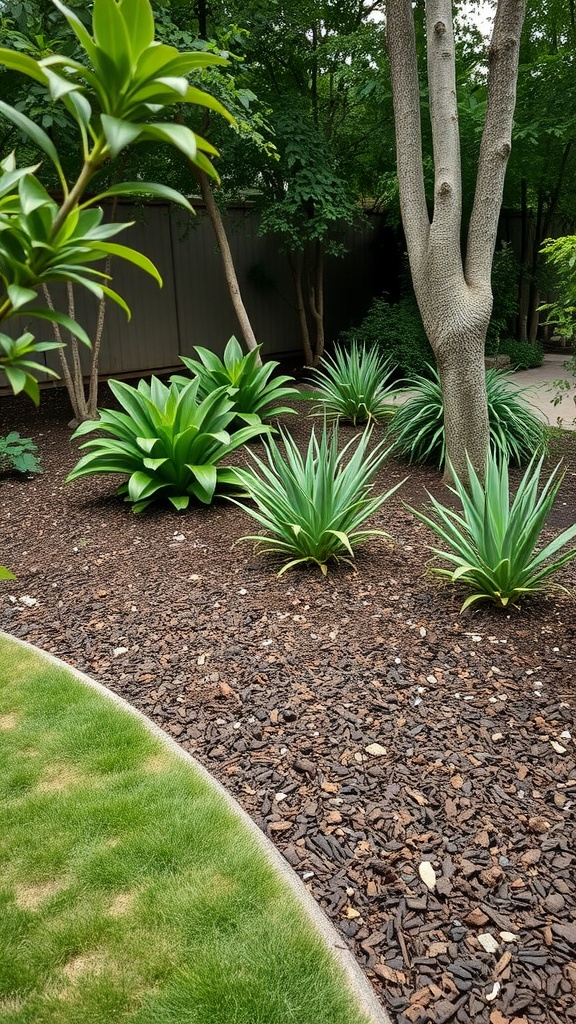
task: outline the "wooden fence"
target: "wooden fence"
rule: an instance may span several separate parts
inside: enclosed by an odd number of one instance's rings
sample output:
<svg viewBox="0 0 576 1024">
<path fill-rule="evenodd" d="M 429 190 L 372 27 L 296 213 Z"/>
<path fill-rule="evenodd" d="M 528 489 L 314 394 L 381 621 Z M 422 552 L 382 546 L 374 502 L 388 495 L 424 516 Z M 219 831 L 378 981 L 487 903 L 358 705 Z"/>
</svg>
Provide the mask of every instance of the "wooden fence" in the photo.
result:
<svg viewBox="0 0 576 1024">
<path fill-rule="evenodd" d="M 157 266 L 164 281 L 163 288 L 131 264 L 116 259 L 113 264 L 113 286 L 126 300 L 133 314 L 129 323 L 123 311 L 111 302 L 107 303 L 100 359 L 100 375 L 140 375 L 179 367 L 179 356 L 192 354 L 193 345 L 203 345 L 221 354 L 228 338 L 238 330 L 212 228 L 203 208 L 198 209 L 196 217 L 158 202 L 141 208 L 127 203 L 119 206 L 118 219 L 136 221 L 120 240 L 146 254 Z M 277 237 L 260 235 L 258 215 L 248 206 L 232 208 L 227 215 L 227 229 L 242 293 L 258 340 L 264 343 L 264 355 L 302 358 L 289 264 Z M 362 226 L 345 231 L 346 257 L 328 260 L 326 272 L 326 316 L 327 340 L 333 340 L 340 331 L 360 321 L 374 294 L 381 293 L 398 274 L 398 252 L 393 233 L 385 227 L 382 217 L 372 216 Z M 81 287 L 75 287 L 76 317 L 91 336 L 95 330 L 97 301 Z M 19 317 L 5 324 L 11 336 L 29 328 L 37 337 L 52 338 L 51 325 Z M 52 290 L 56 308 L 66 309 L 65 289 Z M 59 371 L 57 352 L 46 353 L 46 364 Z M 84 366 L 88 369 L 88 352 L 83 352 Z"/>
</svg>

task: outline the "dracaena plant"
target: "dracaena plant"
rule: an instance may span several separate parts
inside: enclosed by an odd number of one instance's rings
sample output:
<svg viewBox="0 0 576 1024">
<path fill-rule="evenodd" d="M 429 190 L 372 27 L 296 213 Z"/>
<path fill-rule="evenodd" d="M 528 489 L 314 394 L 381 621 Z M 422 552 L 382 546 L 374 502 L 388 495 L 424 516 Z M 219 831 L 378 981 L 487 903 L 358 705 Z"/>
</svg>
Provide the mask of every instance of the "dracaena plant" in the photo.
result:
<svg viewBox="0 0 576 1024">
<path fill-rule="evenodd" d="M 294 409 L 277 403 L 300 398 L 298 390 L 286 385 L 295 379 L 287 375 L 271 377 L 279 363 L 272 360 L 261 366 L 259 361 L 260 345 L 245 355 L 237 339 L 233 336 L 227 343 L 222 359 L 206 348 L 193 346 L 200 359 L 180 357 L 189 371 L 198 380 L 198 394 L 205 397 L 217 388 L 226 387 L 233 401 L 237 420 L 250 424 L 257 424 L 278 415 L 294 413 Z M 190 379 L 180 375 L 172 375 L 171 380 L 186 385 Z"/>
<path fill-rule="evenodd" d="M 235 416 L 234 405 L 225 387 L 214 390 L 202 400 L 198 393 L 198 380 L 190 381 L 184 388 L 173 382 L 169 387 L 153 377 L 149 385 L 144 379 L 135 388 L 121 381 L 110 381 L 109 385 L 123 411 L 101 409 L 99 421 L 82 423 L 72 437 L 77 438 L 95 430 L 111 436 L 91 439 L 79 446 L 88 451 L 68 476 L 68 481 L 95 474 L 123 474 L 129 478 L 117 489 L 133 507 L 133 512 L 140 512 L 152 503 L 167 499 L 178 511 L 187 508 L 192 498 L 208 505 L 224 488 L 237 482 L 232 470 L 221 465 L 223 459 L 240 446 L 259 434 L 271 431 L 266 425 L 247 426 L 235 431 L 229 429 Z"/>
<path fill-rule="evenodd" d="M 456 510 L 446 506 L 430 495 L 431 511 L 412 510 L 443 542 L 447 548 L 433 548 L 434 554 L 450 567 L 434 567 L 432 571 L 448 582 L 465 586 L 473 591 L 462 606 L 462 610 L 480 600 L 488 600 L 500 606 L 516 605 L 525 596 L 547 590 L 564 588 L 550 582 L 550 577 L 576 555 L 576 546 L 563 551 L 576 537 L 576 525 L 571 526 L 547 544 L 538 548 L 538 542 L 562 481 L 561 466 L 557 465 L 539 492 L 539 484 L 544 456 L 532 458 L 512 500 L 510 494 L 507 460 L 490 453 L 487 460 L 485 482 L 481 482 L 468 459 L 468 480 L 464 483 L 454 474 L 454 486 L 449 488 L 459 501 L 460 508 Z"/>
<path fill-rule="evenodd" d="M 320 367 L 314 370 L 311 382 L 316 390 L 319 404 L 314 413 L 324 415 L 331 419 L 339 417 L 356 425 L 372 421 L 381 421 L 394 412 L 396 407 L 390 403 L 395 392 L 391 380 L 394 369 L 391 359 L 385 359 L 375 347 L 370 349 L 353 341 L 348 348 L 336 345 L 333 356 L 327 355 L 321 360 Z"/>
<path fill-rule="evenodd" d="M 330 560 L 352 562 L 355 548 L 378 535 L 388 536 L 383 530 L 364 527 L 365 520 L 378 511 L 400 484 L 383 493 L 373 494 L 374 478 L 389 453 L 382 441 L 370 450 L 371 427 L 360 436 L 352 439 L 339 451 L 337 421 L 329 434 L 325 421 L 319 440 L 313 428 L 306 454 L 302 455 L 292 437 L 284 431 L 280 431 L 285 455 L 272 439 L 265 441 L 266 461 L 250 451 L 255 469 L 238 468 L 234 471 L 236 478 L 254 505 L 231 498 L 264 528 L 265 533 L 241 538 L 255 542 L 261 552 L 279 556 L 284 562 L 279 575 L 299 564 L 316 564 L 325 576 Z"/>
<path fill-rule="evenodd" d="M 85 60 L 57 53 L 38 60 L 26 53 L 0 48 L 0 65 L 22 73 L 46 87 L 55 102 L 62 102 L 78 129 L 83 163 L 76 182 L 68 184 L 56 146 L 46 132 L 20 111 L 0 100 L 0 113 L 16 125 L 53 164 L 63 192 L 62 203 L 53 202 L 35 175 L 38 166 L 17 170 L 13 156 L 3 162 L 0 183 L 0 283 L 0 321 L 17 313 L 42 317 L 69 329 L 75 337 L 88 344 L 88 336 L 71 318 L 50 308 L 39 311 L 29 306 L 41 284 L 64 280 L 84 285 L 100 299 L 111 298 L 127 309 L 125 302 L 107 285 L 108 276 L 90 265 L 113 255 L 130 260 L 162 282 L 151 262 L 131 249 L 109 240 L 128 225 L 103 225 L 101 211 L 91 208 L 103 199 L 124 195 L 155 196 L 177 202 L 191 210 L 188 201 L 177 191 L 155 182 L 118 182 L 85 202 L 84 192 L 99 169 L 128 145 L 138 141 L 161 142 L 175 146 L 207 174 L 218 177 L 207 155 L 216 153 L 212 146 L 184 125 L 166 122 L 161 117 L 180 103 L 200 104 L 230 118 L 226 110 L 210 95 L 189 83 L 187 76 L 207 66 L 226 62 L 216 54 L 197 51 L 183 53 L 157 42 L 150 0 L 94 0 L 92 7 L 92 35 L 75 13 L 58 0 L 51 0 L 71 26 Z M 19 339 L 13 345 L 7 335 L 0 335 L 0 369 L 4 369 L 14 390 L 25 390 L 37 401 L 36 367 L 27 356 L 58 345 Z M 26 347 L 25 359 L 19 349 Z"/>
</svg>

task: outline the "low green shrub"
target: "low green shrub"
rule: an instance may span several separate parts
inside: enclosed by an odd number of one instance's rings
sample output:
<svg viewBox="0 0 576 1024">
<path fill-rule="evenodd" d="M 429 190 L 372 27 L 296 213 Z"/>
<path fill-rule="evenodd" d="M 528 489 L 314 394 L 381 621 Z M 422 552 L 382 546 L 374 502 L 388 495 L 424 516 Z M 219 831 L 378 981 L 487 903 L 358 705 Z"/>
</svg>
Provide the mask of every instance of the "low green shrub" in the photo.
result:
<svg viewBox="0 0 576 1024">
<path fill-rule="evenodd" d="M 432 356 L 431 348 L 426 335 L 414 295 L 410 295 L 393 304 L 388 302 L 383 298 L 375 298 L 366 316 L 359 326 L 343 333 L 340 339 L 345 343 L 355 342 L 367 349 L 377 347 L 385 358 L 389 358 L 392 364 L 399 367 L 403 373 L 411 376 L 415 374 L 426 375 Z"/>
<path fill-rule="evenodd" d="M 265 442 L 267 462 L 250 452 L 256 468 L 234 470 L 238 481 L 256 508 L 231 498 L 264 528 L 267 533 L 241 538 L 255 542 L 262 552 L 278 555 L 286 561 L 278 575 L 299 564 L 317 564 L 324 575 L 331 559 L 350 562 L 354 555 L 354 548 L 377 535 L 387 536 L 382 530 L 361 528 L 366 519 L 380 508 L 400 484 L 383 494 L 371 495 L 374 477 L 389 453 L 382 441 L 370 451 L 371 427 L 347 443 L 342 451 L 338 452 L 338 425 L 336 420 L 329 435 L 325 421 L 319 441 L 313 428 L 306 454 L 302 456 L 292 436 L 280 430 L 286 456 L 271 438 Z"/>
<path fill-rule="evenodd" d="M 529 369 L 541 366 L 543 361 L 543 350 L 541 344 L 524 341 L 518 341 L 512 338 L 507 338 L 500 341 L 498 354 L 510 356 L 511 364 L 511 368 L 515 370 L 522 370 Z"/>
<path fill-rule="evenodd" d="M 469 483 L 464 484 L 454 474 L 454 486 L 449 489 L 459 498 L 461 510 L 456 511 L 442 504 L 429 494 L 432 506 L 430 514 L 413 509 L 414 514 L 430 528 L 448 547 L 448 551 L 434 548 L 434 554 L 450 564 L 450 568 L 434 568 L 433 572 L 449 582 L 465 585 L 474 592 L 463 603 L 462 610 L 479 600 L 489 600 L 503 607 L 516 603 L 527 595 L 551 589 L 566 589 L 549 583 L 549 577 L 576 555 L 576 546 L 555 558 L 558 552 L 576 538 L 576 524 L 564 531 L 541 550 L 536 551 L 536 546 L 561 484 L 560 465 L 556 467 L 538 494 L 539 482 L 544 457 L 531 459 L 511 503 L 507 460 L 491 453 L 487 461 L 485 484 L 481 483 L 469 461 L 468 466 Z"/>
<path fill-rule="evenodd" d="M 261 346 L 245 355 L 236 338 L 232 337 L 227 343 L 222 359 L 208 349 L 198 346 L 194 347 L 199 356 L 198 360 L 180 356 L 189 371 L 198 381 L 198 396 L 204 398 L 217 388 L 226 387 L 233 401 L 236 419 L 249 425 L 256 425 L 277 415 L 294 413 L 293 409 L 277 403 L 301 398 L 297 389 L 286 385 L 295 379 L 287 375 L 271 377 L 279 362 L 269 361 L 261 366 L 257 365 Z M 183 386 L 189 383 L 189 378 L 179 375 L 173 375 L 171 381 Z"/>
<path fill-rule="evenodd" d="M 0 472 L 16 471 L 23 474 L 39 474 L 43 472 L 37 454 L 37 445 L 29 438 L 22 437 L 18 432 L 13 431 L 5 437 L 0 437 Z"/>
<path fill-rule="evenodd" d="M 418 464 L 430 463 L 442 468 L 445 460 L 445 444 L 442 395 L 438 371 L 430 365 L 431 380 L 418 376 L 408 382 L 407 392 L 415 392 L 398 410 L 390 424 L 389 437 L 393 441 L 394 453 Z M 520 389 L 511 384 L 507 375 L 495 369 L 488 369 L 486 375 L 491 448 L 519 466 L 529 461 L 537 450 L 543 450 L 546 444 L 546 428 L 532 411 L 525 396 L 529 389 Z"/>
<path fill-rule="evenodd" d="M 153 376 L 150 383 L 141 380 L 136 388 L 119 381 L 108 381 L 112 392 L 125 411 L 101 410 L 99 420 L 82 423 L 72 436 L 77 438 L 94 431 L 102 431 L 112 436 L 93 439 L 81 445 L 81 449 L 90 449 L 67 477 L 67 481 L 102 473 L 124 473 L 130 477 L 118 490 L 133 507 L 133 512 L 140 512 L 153 502 L 166 498 L 178 510 L 187 508 L 191 497 L 209 505 L 222 488 L 234 482 L 230 469 L 219 465 L 228 454 L 257 435 L 270 432 L 271 428 L 261 424 L 246 426 L 231 433 L 228 429 L 235 417 L 234 404 L 226 387 L 217 388 L 201 401 L 198 380 L 190 381 L 183 387 L 173 382 L 169 388 Z"/>
<path fill-rule="evenodd" d="M 314 411 L 331 419 L 339 417 L 356 425 L 365 423 L 371 420 L 378 422 L 393 412 L 396 407 L 389 405 L 393 389 L 390 379 L 395 370 L 390 359 L 385 359 L 379 349 L 352 342 L 349 348 L 336 345 L 333 356 L 326 355 L 322 360 L 319 368 L 314 370 L 310 382 L 316 389 L 316 398 L 320 403 Z"/>
</svg>

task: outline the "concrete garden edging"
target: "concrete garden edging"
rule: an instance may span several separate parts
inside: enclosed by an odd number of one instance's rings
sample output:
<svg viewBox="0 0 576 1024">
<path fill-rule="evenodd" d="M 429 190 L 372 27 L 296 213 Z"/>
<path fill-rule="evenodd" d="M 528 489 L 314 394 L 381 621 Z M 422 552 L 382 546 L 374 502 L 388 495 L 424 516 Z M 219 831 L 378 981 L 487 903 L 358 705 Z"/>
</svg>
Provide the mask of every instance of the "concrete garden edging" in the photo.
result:
<svg viewBox="0 0 576 1024">
<path fill-rule="evenodd" d="M 371 986 L 350 950 L 343 944 L 343 940 L 298 876 L 274 845 L 219 781 L 198 761 L 143 713 L 93 678 L 51 654 L 27 642 L 0 630 L 0 636 L 16 645 L 32 652 L 60 669 L 66 670 L 81 683 L 100 693 L 104 697 L 142 722 L 148 730 L 170 751 L 186 763 L 192 766 L 202 779 L 219 793 L 229 810 L 242 821 L 264 855 L 280 875 L 309 918 L 314 929 L 343 974 L 345 982 L 358 1003 L 360 1009 L 373 1024 L 392 1024 L 391 1018 L 378 1000 Z"/>
</svg>

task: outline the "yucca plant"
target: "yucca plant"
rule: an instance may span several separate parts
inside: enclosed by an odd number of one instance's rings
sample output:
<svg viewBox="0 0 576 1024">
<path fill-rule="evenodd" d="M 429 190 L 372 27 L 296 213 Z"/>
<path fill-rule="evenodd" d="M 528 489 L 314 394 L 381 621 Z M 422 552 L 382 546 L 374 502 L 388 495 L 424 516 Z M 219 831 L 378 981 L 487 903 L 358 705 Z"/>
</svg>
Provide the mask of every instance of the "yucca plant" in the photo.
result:
<svg viewBox="0 0 576 1024">
<path fill-rule="evenodd" d="M 290 414 L 296 412 L 289 407 L 276 404 L 283 401 L 298 399 L 300 395 L 297 389 L 286 385 L 295 379 L 289 376 L 271 377 L 279 362 L 271 361 L 259 366 L 260 346 L 245 355 L 237 339 L 233 336 L 228 341 L 222 359 L 211 351 L 200 346 L 193 346 L 200 359 L 180 357 L 189 371 L 198 380 L 198 394 L 204 398 L 216 388 L 227 387 L 234 404 L 236 420 L 252 425 L 282 414 Z M 173 375 L 170 379 L 180 385 L 189 383 L 189 378 L 181 375 Z"/>
<path fill-rule="evenodd" d="M 576 523 L 539 550 L 535 549 L 559 489 L 563 475 L 558 464 L 538 493 L 544 456 L 533 457 L 524 474 L 512 502 L 510 498 L 508 462 L 491 452 L 487 459 L 485 483 L 481 482 L 469 460 L 467 482 L 462 482 L 454 474 L 454 486 L 449 488 L 459 499 L 461 510 L 455 511 L 429 495 L 432 507 L 430 513 L 411 509 L 446 545 L 448 550 L 433 548 L 434 554 L 449 564 L 451 568 L 435 567 L 432 572 L 452 583 L 458 583 L 471 588 L 473 592 L 464 602 L 462 610 L 480 600 L 489 600 L 500 606 L 516 605 L 524 596 L 550 589 L 566 589 L 549 583 L 549 578 L 576 555 L 576 546 L 556 557 L 576 536 Z"/>
<path fill-rule="evenodd" d="M 315 398 L 321 403 L 313 410 L 314 414 L 326 415 L 328 419 L 341 418 L 356 425 L 384 419 L 396 409 L 390 401 L 395 392 L 390 379 L 394 370 L 391 360 L 383 357 L 376 347 L 370 349 L 353 341 L 349 347 L 335 346 L 333 357 L 327 354 L 321 361 L 320 367 L 314 370 L 310 382 L 316 390 Z"/>
<path fill-rule="evenodd" d="M 302 455 L 291 435 L 280 429 L 285 456 L 272 438 L 265 441 L 266 461 L 250 451 L 256 470 L 242 468 L 234 470 L 236 478 L 256 507 L 231 498 L 265 529 L 266 533 L 240 538 L 255 542 L 262 552 L 278 555 L 286 561 L 278 575 L 299 564 L 315 563 L 325 575 L 329 561 L 341 559 L 350 563 L 354 556 L 354 548 L 376 536 L 389 536 L 382 530 L 361 528 L 365 521 L 381 507 L 400 485 L 396 485 L 385 493 L 371 495 L 375 475 L 387 457 L 388 451 L 381 442 L 370 451 L 371 428 L 352 440 L 339 453 L 337 422 L 329 435 L 325 421 L 319 440 L 312 431 L 306 454 Z"/>
<path fill-rule="evenodd" d="M 235 415 L 233 403 L 225 388 L 218 388 L 201 401 L 198 395 L 198 383 L 195 379 L 182 388 L 175 384 L 168 387 L 153 376 L 150 383 L 141 380 L 136 388 L 119 381 L 110 381 L 109 386 L 124 412 L 106 409 L 100 411 L 100 420 L 83 422 L 75 431 L 73 439 L 94 431 L 103 431 L 112 437 L 96 438 L 81 445 L 81 449 L 89 449 L 68 476 L 67 481 L 102 473 L 128 474 L 129 480 L 120 486 L 117 493 L 125 495 L 125 500 L 133 503 L 133 512 L 140 512 L 153 502 L 166 499 L 178 510 L 187 508 L 192 497 L 209 505 L 222 487 L 236 482 L 231 470 L 220 465 L 224 457 L 258 434 L 270 431 L 265 425 L 247 426 L 232 433 L 228 429 Z"/>
<path fill-rule="evenodd" d="M 390 425 L 389 436 L 394 446 L 394 453 L 418 464 L 431 463 L 441 468 L 446 460 L 442 393 L 437 369 L 430 367 L 432 379 L 416 376 L 408 382 L 408 390 L 414 393 L 396 412 Z M 546 429 L 531 409 L 527 397 L 528 389 L 513 386 L 507 374 L 495 369 L 489 369 L 486 373 L 486 381 L 491 448 L 502 457 L 517 465 L 526 464 L 538 450 L 544 450 L 546 443 Z"/>
</svg>

